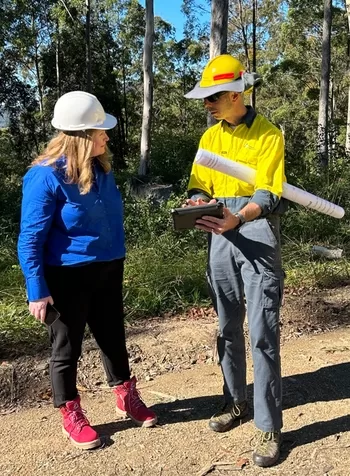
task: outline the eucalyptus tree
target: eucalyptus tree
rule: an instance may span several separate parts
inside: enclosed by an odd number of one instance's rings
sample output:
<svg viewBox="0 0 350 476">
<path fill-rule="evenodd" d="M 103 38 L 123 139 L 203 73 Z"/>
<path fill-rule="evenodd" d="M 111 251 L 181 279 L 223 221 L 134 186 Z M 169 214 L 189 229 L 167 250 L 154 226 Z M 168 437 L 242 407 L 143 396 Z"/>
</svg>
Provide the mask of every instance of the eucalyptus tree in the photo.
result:
<svg viewBox="0 0 350 476">
<path fill-rule="evenodd" d="M 320 162 L 323 167 L 328 167 L 328 150 L 329 146 L 328 141 L 328 130 L 329 108 L 329 90 L 331 66 L 331 39 L 332 17 L 332 0 L 324 0 L 324 13 L 323 28 L 322 51 L 321 74 L 318 123 L 318 130 L 317 151 Z"/>
<path fill-rule="evenodd" d="M 211 5 L 211 17 L 210 40 L 210 59 L 222 54 L 227 53 L 227 44 L 228 22 L 228 10 L 229 0 L 212 0 Z M 209 127 L 217 122 L 213 117 L 208 111 L 207 120 L 208 127 Z"/>
<path fill-rule="evenodd" d="M 257 51 L 256 50 L 257 44 L 256 40 L 257 20 L 257 0 L 252 0 L 252 54 L 252 68 L 253 72 L 256 72 L 256 55 Z M 251 104 L 253 108 L 255 108 L 256 100 L 256 92 L 254 87 L 253 89 L 251 99 Z"/>
<path fill-rule="evenodd" d="M 150 158 L 151 140 L 152 107 L 153 103 L 153 54 L 154 32 L 154 9 L 153 0 L 146 0 L 145 4 L 146 22 L 143 59 L 144 91 L 143 119 L 142 122 L 141 149 L 141 153 L 139 171 L 139 175 L 144 176 L 146 175 Z"/>
<path fill-rule="evenodd" d="M 29 3 L 23 0 L 5 0 L 1 2 L 0 21 L 0 31 L 7 34 L 0 34 L 1 92 L 4 96 L 4 103 L 10 114 L 10 128 L 14 148 L 23 149 L 28 149 L 30 157 L 33 148 L 37 152 L 40 147 L 40 143 L 46 139 L 45 108 L 45 96 L 46 86 L 43 76 L 43 53 L 51 41 L 52 25 L 50 17 L 50 2 L 35 0 Z"/>
<path fill-rule="evenodd" d="M 212 0 L 211 5 L 211 17 L 210 40 L 210 59 L 222 54 L 227 53 L 227 44 L 228 22 L 228 14 L 229 0 Z"/>
<path fill-rule="evenodd" d="M 322 61 L 322 48 L 324 7 L 323 0 L 288 0 L 288 7 L 282 10 L 282 21 L 275 23 L 273 32 L 266 41 L 263 56 L 258 44 L 257 62 L 259 71 L 264 75 L 264 85 L 259 91 L 259 109 L 271 119 L 286 130 L 286 152 L 287 167 L 292 177 L 297 176 L 307 187 L 307 181 L 312 180 L 319 176 L 317 143 L 318 137 L 318 122 Z M 343 161 L 346 132 L 346 122 L 348 100 L 347 47 L 348 26 L 344 1 L 333 0 L 332 13 L 332 36 L 331 47 L 332 61 L 330 65 L 330 99 L 328 111 L 328 134 L 331 146 L 328 152 L 330 159 L 329 168 L 335 172 Z M 258 16 L 261 22 L 261 9 Z"/>
<path fill-rule="evenodd" d="M 348 86 L 348 107 L 347 118 L 346 137 L 345 144 L 346 150 L 349 154 L 350 152 L 350 83 Z M 347 56 L 347 60 L 348 76 L 350 76 L 350 0 L 346 0 L 347 22 L 348 20 L 348 40 L 347 51 L 348 55 Z"/>
<path fill-rule="evenodd" d="M 91 27 L 91 0 L 85 0 L 86 12 L 86 24 L 85 28 L 86 40 L 86 73 L 87 81 L 86 86 L 87 92 L 91 92 L 92 83 L 91 60 L 91 39 L 90 35 Z"/>
</svg>

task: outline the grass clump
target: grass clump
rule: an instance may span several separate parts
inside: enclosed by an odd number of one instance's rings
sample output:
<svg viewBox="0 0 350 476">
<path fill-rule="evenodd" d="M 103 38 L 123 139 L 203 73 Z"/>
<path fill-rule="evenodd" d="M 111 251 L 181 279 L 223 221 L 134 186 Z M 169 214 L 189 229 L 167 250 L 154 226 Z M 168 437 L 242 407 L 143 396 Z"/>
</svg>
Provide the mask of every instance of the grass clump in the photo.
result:
<svg viewBox="0 0 350 476">
<path fill-rule="evenodd" d="M 125 278 L 125 299 L 126 313 L 128 317 L 156 315 L 165 312 L 174 311 L 178 312 L 192 306 L 208 303 L 208 297 L 205 277 L 206 261 L 206 245 L 198 247 L 196 243 L 189 244 L 171 234 L 164 234 L 148 243 L 147 247 L 138 245 L 134 246 L 127 254 Z"/>
</svg>

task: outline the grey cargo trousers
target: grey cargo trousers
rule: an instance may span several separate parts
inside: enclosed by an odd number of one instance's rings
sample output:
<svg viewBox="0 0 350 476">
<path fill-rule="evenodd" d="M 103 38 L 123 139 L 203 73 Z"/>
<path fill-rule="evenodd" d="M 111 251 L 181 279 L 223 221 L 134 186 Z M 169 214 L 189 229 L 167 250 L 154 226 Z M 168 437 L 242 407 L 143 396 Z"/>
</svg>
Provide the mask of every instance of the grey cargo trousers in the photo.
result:
<svg viewBox="0 0 350 476">
<path fill-rule="evenodd" d="M 256 427 L 265 432 L 276 431 L 282 429 L 282 387 L 280 361 L 280 345 L 279 316 L 283 290 L 283 279 L 284 275 L 281 264 L 279 216 L 271 215 L 267 218 L 260 218 L 242 225 L 239 229 L 229 231 L 221 235 L 209 234 L 209 247 L 207 275 L 210 293 L 219 321 L 218 352 L 224 380 L 223 392 L 226 401 L 238 403 L 246 400 L 246 362 L 243 324 L 247 310 L 248 323 L 254 368 L 254 420 Z"/>
</svg>

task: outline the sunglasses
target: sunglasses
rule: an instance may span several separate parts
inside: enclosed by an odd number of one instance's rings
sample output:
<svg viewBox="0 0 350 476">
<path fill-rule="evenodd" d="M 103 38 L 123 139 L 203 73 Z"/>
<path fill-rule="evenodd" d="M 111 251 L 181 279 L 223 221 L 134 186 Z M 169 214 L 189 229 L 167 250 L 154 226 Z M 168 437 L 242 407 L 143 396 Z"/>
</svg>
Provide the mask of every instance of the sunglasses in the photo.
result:
<svg viewBox="0 0 350 476">
<path fill-rule="evenodd" d="M 211 103 L 213 103 L 217 101 L 220 97 L 228 93 L 228 91 L 222 91 L 209 96 L 205 98 L 204 99 Z"/>
</svg>

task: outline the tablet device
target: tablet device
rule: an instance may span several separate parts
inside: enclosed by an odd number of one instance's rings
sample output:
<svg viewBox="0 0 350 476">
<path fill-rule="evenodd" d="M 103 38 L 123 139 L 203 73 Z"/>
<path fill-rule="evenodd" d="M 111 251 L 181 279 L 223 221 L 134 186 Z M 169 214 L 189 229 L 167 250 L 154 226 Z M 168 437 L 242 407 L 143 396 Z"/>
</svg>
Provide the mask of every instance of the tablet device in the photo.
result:
<svg viewBox="0 0 350 476">
<path fill-rule="evenodd" d="M 176 208 L 171 210 L 175 230 L 181 230 L 194 228 L 196 224 L 196 220 L 201 218 L 204 216 L 213 216 L 222 219 L 223 217 L 223 203 L 217 201 L 217 203 L 194 206 L 190 206 L 182 208 Z"/>
</svg>

